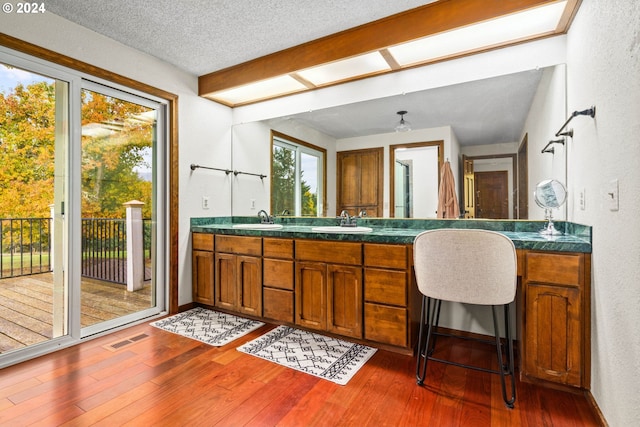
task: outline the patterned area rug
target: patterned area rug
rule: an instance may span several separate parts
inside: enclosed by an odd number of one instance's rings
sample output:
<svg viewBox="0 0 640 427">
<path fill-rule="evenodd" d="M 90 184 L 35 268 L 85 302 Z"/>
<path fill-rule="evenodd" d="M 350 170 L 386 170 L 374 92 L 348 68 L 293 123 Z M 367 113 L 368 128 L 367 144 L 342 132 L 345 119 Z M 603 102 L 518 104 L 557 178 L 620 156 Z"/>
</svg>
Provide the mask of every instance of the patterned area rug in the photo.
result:
<svg viewBox="0 0 640 427">
<path fill-rule="evenodd" d="M 246 319 L 232 315 L 209 310 L 198 307 L 178 314 L 173 316 L 150 323 L 152 326 L 190 338 L 215 346 L 222 346 L 264 325 L 262 322 Z"/>
<path fill-rule="evenodd" d="M 265 359 L 296 370 L 320 377 L 341 385 L 345 385 L 377 350 L 373 348 L 285 326 L 280 326 L 266 334 L 237 348 L 239 351 Z"/>
</svg>

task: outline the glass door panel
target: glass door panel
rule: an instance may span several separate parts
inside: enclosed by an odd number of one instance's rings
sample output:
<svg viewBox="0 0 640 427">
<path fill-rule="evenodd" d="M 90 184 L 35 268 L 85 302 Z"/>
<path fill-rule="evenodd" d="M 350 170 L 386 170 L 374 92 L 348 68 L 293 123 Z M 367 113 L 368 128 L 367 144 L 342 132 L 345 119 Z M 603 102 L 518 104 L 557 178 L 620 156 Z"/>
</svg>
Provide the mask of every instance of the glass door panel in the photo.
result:
<svg viewBox="0 0 640 427">
<path fill-rule="evenodd" d="M 157 208 L 154 196 L 156 170 L 155 153 L 158 143 L 158 106 L 148 100 L 98 85 L 86 83 L 82 93 L 81 122 L 82 126 L 81 183 L 81 231 L 82 239 L 80 324 L 85 335 L 131 321 L 159 311 L 155 273 L 155 256 L 156 228 L 154 224 Z"/>
<path fill-rule="evenodd" d="M 69 118 L 69 83 L 0 62 L 0 180 L 0 354 L 12 353 L 39 345 L 69 334 L 69 290 L 65 275 L 65 254 L 67 227 L 63 210 L 67 192 L 67 157 Z"/>
</svg>

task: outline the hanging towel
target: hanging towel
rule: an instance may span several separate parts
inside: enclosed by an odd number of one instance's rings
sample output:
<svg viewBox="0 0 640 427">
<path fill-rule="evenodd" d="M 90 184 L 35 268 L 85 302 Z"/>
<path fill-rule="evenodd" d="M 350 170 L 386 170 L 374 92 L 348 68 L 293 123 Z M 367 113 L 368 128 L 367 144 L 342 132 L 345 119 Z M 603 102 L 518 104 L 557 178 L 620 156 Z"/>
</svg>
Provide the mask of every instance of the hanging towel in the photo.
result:
<svg viewBox="0 0 640 427">
<path fill-rule="evenodd" d="M 449 161 L 445 161 L 442 169 L 439 189 L 437 217 L 440 218 L 459 218 L 460 210 L 455 189 L 455 183 L 454 178 Z"/>
</svg>

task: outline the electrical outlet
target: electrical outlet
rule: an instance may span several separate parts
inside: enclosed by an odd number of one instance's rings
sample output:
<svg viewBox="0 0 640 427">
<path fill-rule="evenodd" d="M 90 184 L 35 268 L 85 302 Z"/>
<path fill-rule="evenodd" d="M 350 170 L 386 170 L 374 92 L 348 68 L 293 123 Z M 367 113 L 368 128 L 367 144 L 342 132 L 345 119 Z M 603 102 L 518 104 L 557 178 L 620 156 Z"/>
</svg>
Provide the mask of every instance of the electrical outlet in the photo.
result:
<svg viewBox="0 0 640 427">
<path fill-rule="evenodd" d="M 255 205 L 256 200 L 254 199 L 250 199 L 250 209 L 254 210 L 256 208 Z"/>
<path fill-rule="evenodd" d="M 210 200 L 208 196 L 203 196 L 202 199 L 202 208 L 205 209 L 209 209 L 209 200 Z"/>
</svg>

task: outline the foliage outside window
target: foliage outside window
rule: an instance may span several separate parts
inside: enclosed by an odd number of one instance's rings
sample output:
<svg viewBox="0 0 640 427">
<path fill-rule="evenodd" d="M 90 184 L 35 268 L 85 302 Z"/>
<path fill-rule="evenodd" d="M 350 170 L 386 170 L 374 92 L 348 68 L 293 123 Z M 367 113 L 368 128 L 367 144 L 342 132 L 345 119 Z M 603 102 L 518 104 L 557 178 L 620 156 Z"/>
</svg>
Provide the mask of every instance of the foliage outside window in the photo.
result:
<svg viewBox="0 0 640 427">
<path fill-rule="evenodd" d="M 322 149 L 273 131 L 272 145 L 271 212 L 278 215 L 313 216 L 321 216 L 323 212 L 324 188 L 324 160 L 326 151 Z"/>
</svg>

